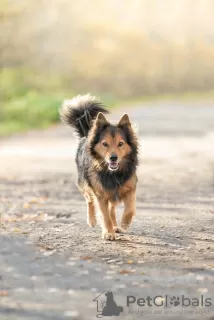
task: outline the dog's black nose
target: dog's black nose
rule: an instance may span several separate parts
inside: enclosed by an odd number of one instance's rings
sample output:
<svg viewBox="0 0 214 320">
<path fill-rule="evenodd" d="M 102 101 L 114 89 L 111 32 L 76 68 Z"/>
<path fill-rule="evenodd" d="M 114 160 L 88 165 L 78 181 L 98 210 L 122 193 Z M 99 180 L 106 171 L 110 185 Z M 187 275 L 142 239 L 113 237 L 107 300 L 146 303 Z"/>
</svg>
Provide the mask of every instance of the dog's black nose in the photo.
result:
<svg viewBox="0 0 214 320">
<path fill-rule="evenodd" d="M 110 157 L 110 159 L 111 161 L 116 162 L 118 158 L 119 157 L 115 154 L 112 154 Z"/>
</svg>

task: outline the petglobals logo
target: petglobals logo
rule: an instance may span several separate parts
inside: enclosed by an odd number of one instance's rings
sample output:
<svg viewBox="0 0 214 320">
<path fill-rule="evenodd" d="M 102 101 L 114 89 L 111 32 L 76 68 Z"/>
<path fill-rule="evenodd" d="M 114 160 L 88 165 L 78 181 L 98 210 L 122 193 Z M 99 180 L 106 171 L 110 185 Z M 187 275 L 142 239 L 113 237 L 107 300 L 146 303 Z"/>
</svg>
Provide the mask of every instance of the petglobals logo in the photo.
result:
<svg viewBox="0 0 214 320">
<path fill-rule="evenodd" d="M 122 311 L 123 313 L 123 307 L 118 305 L 114 299 L 114 296 L 112 291 L 104 291 L 96 297 L 93 301 L 96 301 L 97 305 L 97 318 L 100 318 L 104 316 L 119 316 Z"/>
<path fill-rule="evenodd" d="M 126 303 L 127 307 L 135 307 L 133 306 L 142 307 L 176 307 L 180 306 L 185 308 L 186 307 L 210 307 L 212 306 L 212 302 L 211 298 L 205 297 L 202 294 L 201 296 L 196 298 L 196 297 L 191 298 L 184 295 L 178 296 L 174 296 L 164 295 L 166 296 L 159 295 L 153 296 L 155 297 L 148 296 L 144 298 L 140 297 L 141 298 L 138 298 L 134 296 L 127 296 L 127 300 Z"/>
<path fill-rule="evenodd" d="M 169 312 L 176 313 L 180 313 L 182 309 L 185 314 L 185 312 L 198 313 L 198 308 L 205 313 L 209 313 L 209 307 L 213 306 L 211 298 L 206 296 L 202 295 L 198 297 L 190 297 L 183 294 L 179 296 L 175 295 L 158 295 L 154 296 L 138 297 L 131 295 L 120 297 L 120 301 L 123 301 L 122 306 L 118 302 L 118 297 L 114 297 L 113 291 L 104 291 L 92 300 L 96 303 L 96 318 L 109 317 L 113 317 L 121 315 L 134 314 L 142 315 L 147 314 L 163 314 L 167 313 L 166 308 L 170 310 Z"/>
</svg>

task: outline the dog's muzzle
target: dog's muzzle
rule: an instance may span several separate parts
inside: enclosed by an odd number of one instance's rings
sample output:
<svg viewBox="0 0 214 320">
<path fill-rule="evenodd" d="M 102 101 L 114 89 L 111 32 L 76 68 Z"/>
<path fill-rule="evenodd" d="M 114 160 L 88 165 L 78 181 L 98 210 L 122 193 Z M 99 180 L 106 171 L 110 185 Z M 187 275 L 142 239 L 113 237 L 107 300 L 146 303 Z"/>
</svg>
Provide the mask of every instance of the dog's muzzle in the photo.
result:
<svg viewBox="0 0 214 320">
<path fill-rule="evenodd" d="M 113 170 L 117 170 L 118 166 L 119 166 L 118 157 L 116 154 L 112 154 L 109 159 L 109 169 L 113 171 Z"/>
</svg>

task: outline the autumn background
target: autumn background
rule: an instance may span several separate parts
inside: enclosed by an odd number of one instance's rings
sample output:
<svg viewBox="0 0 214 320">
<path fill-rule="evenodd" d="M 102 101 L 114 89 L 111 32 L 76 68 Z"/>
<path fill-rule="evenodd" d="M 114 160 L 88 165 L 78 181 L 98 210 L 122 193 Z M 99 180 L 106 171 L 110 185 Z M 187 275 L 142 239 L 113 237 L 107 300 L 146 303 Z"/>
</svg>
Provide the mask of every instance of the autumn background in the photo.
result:
<svg viewBox="0 0 214 320">
<path fill-rule="evenodd" d="M 120 103 L 139 100 L 146 101 L 153 99 L 185 99 L 193 101 L 200 99 L 208 99 L 213 100 L 214 72 L 214 2 L 210 0 L 83 0 L 76 1 L 64 0 L 0 0 L 0 136 L 37 127 L 45 127 L 58 121 L 58 109 L 63 99 L 71 97 L 76 94 L 90 92 L 101 97 L 105 103 L 113 107 Z"/>
</svg>

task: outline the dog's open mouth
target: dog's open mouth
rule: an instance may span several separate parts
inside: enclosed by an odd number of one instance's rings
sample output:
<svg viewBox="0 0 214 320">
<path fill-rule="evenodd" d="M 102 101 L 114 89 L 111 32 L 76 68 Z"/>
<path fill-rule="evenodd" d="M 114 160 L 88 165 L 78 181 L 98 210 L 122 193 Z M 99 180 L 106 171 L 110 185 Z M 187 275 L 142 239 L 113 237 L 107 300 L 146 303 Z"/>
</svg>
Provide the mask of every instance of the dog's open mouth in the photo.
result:
<svg viewBox="0 0 214 320">
<path fill-rule="evenodd" d="M 109 165 L 109 169 L 112 170 L 117 170 L 119 165 L 119 163 L 117 162 L 110 162 Z"/>
</svg>

